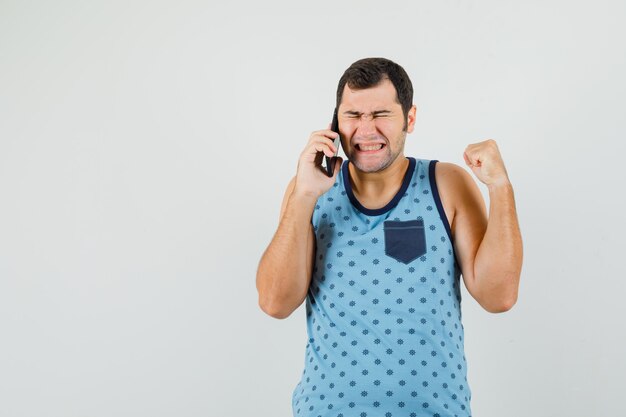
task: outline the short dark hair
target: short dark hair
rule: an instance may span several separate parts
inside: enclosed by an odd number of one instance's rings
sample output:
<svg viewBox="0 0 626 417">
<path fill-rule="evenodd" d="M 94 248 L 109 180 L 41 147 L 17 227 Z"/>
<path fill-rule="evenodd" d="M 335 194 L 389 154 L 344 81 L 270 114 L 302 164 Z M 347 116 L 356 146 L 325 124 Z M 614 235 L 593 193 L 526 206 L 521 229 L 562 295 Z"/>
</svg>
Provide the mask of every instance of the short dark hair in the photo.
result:
<svg viewBox="0 0 626 417">
<path fill-rule="evenodd" d="M 399 65 L 389 59 L 377 57 L 378 58 L 367 58 L 361 59 L 353 63 L 344 73 L 339 81 L 336 98 L 336 106 L 338 110 L 341 101 L 343 92 L 346 83 L 350 89 L 364 89 L 376 86 L 385 78 L 389 79 L 393 85 L 396 91 L 396 99 L 402 108 L 405 120 L 404 130 L 408 127 L 406 119 L 413 103 L 413 89 L 412 84 L 405 70 Z"/>
</svg>

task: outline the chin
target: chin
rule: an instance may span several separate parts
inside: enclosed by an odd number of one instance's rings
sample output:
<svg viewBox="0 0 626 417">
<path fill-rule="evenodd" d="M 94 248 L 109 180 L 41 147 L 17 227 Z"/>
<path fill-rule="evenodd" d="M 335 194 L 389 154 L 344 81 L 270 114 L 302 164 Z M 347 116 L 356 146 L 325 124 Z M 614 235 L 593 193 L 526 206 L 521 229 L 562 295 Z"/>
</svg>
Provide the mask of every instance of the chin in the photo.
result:
<svg viewBox="0 0 626 417">
<path fill-rule="evenodd" d="M 358 170 L 367 173 L 373 173 L 382 171 L 392 164 L 393 160 L 391 157 L 388 156 L 377 161 L 367 161 L 367 162 L 360 160 L 357 158 L 351 158 L 350 161 Z"/>
</svg>

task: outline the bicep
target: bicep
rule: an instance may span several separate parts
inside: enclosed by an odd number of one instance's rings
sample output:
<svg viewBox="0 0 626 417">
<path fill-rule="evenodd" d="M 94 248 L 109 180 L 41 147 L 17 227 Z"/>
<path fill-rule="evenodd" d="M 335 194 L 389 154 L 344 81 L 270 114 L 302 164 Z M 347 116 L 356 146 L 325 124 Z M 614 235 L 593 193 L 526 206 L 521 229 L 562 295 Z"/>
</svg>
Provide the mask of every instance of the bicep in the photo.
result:
<svg viewBox="0 0 626 417">
<path fill-rule="evenodd" d="M 476 183 L 467 171 L 457 165 L 454 177 L 455 213 L 451 230 L 454 240 L 454 246 L 465 285 L 469 293 L 477 300 L 478 295 L 475 284 L 474 266 L 477 252 L 485 234 L 487 226 L 487 213 L 483 197 Z"/>
</svg>

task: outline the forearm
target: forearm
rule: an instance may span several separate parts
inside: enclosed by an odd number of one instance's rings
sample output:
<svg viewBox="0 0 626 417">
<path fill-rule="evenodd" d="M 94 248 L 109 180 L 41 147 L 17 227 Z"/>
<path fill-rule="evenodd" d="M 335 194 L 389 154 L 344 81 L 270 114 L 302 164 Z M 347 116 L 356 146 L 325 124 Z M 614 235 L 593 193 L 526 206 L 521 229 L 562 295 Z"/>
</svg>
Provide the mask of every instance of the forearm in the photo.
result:
<svg viewBox="0 0 626 417">
<path fill-rule="evenodd" d="M 501 185 L 489 186 L 490 209 L 486 232 L 477 252 L 474 265 L 474 273 L 476 288 L 478 288 L 482 304 L 494 310 L 508 308 L 516 303 L 522 264 L 523 251 L 521 235 L 516 212 L 513 188 L 509 182 Z"/>
<path fill-rule="evenodd" d="M 300 195 L 293 192 L 290 196 L 277 230 L 271 242 L 262 257 L 258 266 L 256 282 L 259 295 L 259 304 L 269 315 L 285 317 L 301 304 L 308 290 L 311 271 L 308 271 L 308 258 L 312 250 L 309 235 L 311 227 L 311 217 L 317 199 L 310 196 Z"/>
</svg>

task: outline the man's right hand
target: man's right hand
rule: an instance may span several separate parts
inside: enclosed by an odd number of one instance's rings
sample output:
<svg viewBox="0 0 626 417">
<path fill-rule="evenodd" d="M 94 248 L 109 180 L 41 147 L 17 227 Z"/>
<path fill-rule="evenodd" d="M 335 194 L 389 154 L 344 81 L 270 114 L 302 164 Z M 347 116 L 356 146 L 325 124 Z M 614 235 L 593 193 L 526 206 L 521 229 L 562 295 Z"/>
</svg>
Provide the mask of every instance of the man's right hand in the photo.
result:
<svg viewBox="0 0 626 417">
<path fill-rule="evenodd" d="M 329 125 L 329 129 L 317 131 L 312 133 L 306 146 L 299 158 L 295 186 L 293 192 L 299 195 L 311 197 L 316 199 L 330 189 L 334 183 L 340 169 L 343 159 L 339 156 L 335 162 L 334 173 L 333 177 L 328 177 L 323 169 L 321 165 L 324 156 L 333 157 L 336 151 L 333 141 L 337 138 L 338 133 L 331 131 Z"/>
</svg>

